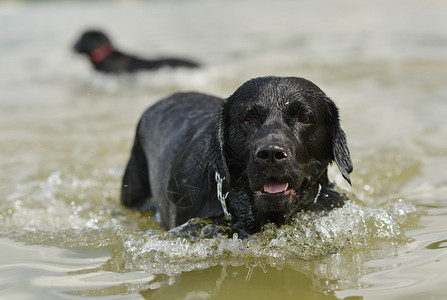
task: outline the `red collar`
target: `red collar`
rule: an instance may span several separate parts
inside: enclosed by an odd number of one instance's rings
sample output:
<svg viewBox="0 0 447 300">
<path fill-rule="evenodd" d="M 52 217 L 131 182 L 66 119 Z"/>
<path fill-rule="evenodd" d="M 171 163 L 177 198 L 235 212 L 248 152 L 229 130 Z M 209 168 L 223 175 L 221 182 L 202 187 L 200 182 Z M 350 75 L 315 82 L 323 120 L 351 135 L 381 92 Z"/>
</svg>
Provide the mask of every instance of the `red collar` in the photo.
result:
<svg viewBox="0 0 447 300">
<path fill-rule="evenodd" d="M 103 61 L 105 59 L 111 54 L 115 51 L 110 43 L 107 43 L 97 48 L 90 53 L 90 55 L 92 62 L 96 65 L 97 65 Z"/>
</svg>

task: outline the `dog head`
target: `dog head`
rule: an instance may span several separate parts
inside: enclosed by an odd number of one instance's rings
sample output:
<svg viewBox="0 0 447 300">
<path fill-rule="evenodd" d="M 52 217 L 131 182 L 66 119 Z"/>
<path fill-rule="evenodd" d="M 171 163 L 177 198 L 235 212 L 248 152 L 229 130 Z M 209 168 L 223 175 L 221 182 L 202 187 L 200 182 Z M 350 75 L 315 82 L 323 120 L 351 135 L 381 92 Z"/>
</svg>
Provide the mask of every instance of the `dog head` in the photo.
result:
<svg viewBox="0 0 447 300">
<path fill-rule="evenodd" d="M 349 173 L 353 170 L 345 135 L 339 124 L 338 110 L 333 101 L 315 85 L 308 80 L 292 77 L 263 77 L 250 80 L 237 89 L 223 104 L 220 111 L 219 128 L 219 139 L 225 163 L 228 170 L 228 179 L 233 189 L 242 190 L 253 195 L 255 208 L 260 211 L 284 214 L 297 207 L 304 206 L 311 186 L 315 187 L 321 178 L 326 178 L 328 164 L 335 161 L 346 180 L 350 182 Z M 317 192 L 314 188 L 313 198 Z"/>
<path fill-rule="evenodd" d="M 79 40 L 75 43 L 74 50 L 79 53 L 83 53 L 90 54 L 97 49 L 105 45 L 110 45 L 111 43 L 109 38 L 103 32 L 95 30 L 91 30 L 83 33 Z"/>
</svg>

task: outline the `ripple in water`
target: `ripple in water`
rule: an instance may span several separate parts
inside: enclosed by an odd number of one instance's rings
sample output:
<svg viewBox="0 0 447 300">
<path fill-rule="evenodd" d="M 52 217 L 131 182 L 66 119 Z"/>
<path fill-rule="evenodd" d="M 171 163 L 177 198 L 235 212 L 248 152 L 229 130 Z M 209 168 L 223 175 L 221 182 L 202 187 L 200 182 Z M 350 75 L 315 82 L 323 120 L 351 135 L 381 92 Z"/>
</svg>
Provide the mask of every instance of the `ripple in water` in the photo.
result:
<svg viewBox="0 0 447 300">
<path fill-rule="evenodd" d="M 0 236 L 6 237 L 30 244 L 40 244 L 71 248 L 77 247 L 90 248 L 109 247 L 112 257 L 105 268 L 114 271 L 143 270 L 158 274 L 176 274 L 186 271 L 205 268 L 227 262 L 235 263 L 250 260 L 263 260 L 278 263 L 291 259 L 311 260 L 346 249 L 375 249 L 383 240 L 398 243 L 406 242 L 402 227 L 420 214 L 412 204 L 400 199 L 380 208 L 370 208 L 358 203 L 355 199 L 348 201 L 345 206 L 329 212 L 300 212 L 293 219 L 291 224 L 279 227 L 268 223 L 261 232 L 242 240 L 236 234 L 231 237 L 221 235 L 213 238 L 199 238 L 191 239 L 173 236 L 161 230 L 153 219 L 151 213 L 142 214 L 125 208 L 119 205 L 118 200 L 121 170 L 112 169 L 97 173 L 89 179 L 80 179 L 72 175 L 62 176 L 60 172 L 53 173 L 43 182 L 38 181 L 16 187 L 0 205 Z"/>
</svg>

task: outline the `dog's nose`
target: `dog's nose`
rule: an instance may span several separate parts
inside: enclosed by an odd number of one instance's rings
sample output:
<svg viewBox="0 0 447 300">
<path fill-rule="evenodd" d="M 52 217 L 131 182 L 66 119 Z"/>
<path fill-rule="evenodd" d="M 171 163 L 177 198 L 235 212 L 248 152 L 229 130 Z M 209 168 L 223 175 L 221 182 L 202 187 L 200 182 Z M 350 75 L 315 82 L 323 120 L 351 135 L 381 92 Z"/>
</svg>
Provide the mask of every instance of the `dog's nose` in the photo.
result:
<svg viewBox="0 0 447 300">
<path fill-rule="evenodd" d="M 288 151 L 283 147 L 279 145 L 275 144 L 262 144 L 257 148 L 255 153 L 257 159 L 267 163 L 273 164 L 287 159 L 289 155 Z"/>
</svg>

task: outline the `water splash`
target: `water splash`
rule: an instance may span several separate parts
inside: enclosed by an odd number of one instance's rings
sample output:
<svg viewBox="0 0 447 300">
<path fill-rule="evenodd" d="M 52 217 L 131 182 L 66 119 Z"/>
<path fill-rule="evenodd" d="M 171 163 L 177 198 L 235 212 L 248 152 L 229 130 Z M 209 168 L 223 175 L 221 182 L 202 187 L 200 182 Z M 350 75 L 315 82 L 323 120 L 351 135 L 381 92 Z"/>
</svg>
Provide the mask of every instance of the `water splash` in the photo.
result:
<svg viewBox="0 0 447 300">
<path fill-rule="evenodd" d="M 105 170 L 88 179 L 81 179 L 72 175 L 64 175 L 60 172 L 55 172 L 43 181 L 38 181 L 16 187 L 15 191 L 7 196 L 0 206 L 0 236 L 6 237 L 32 244 L 52 245 L 70 248 L 77 247 L 90 248 L 109 247 L 112 253 L 112 258 L 104 268 L 114 271 L 141 270 L 153 273 L 170 275 L 230 262 L 234 264 L 243 261 L 257 260 L 270 261 L 275 264 L 295 259 L 306 260 L 317 259 L 347 249 L 375 249 L 383 240 L 395 243 L 405 243 L 406 239 L 403 232 L 403 225 L 411 218 L 420 214 L 414 206 L 401 199 L 391 202 L 384 207 L 372 208 L 359 204 L 355 199 L 348 201 L 345 206 L 329 212 L 300 212 L 293 219 L 291 224 L 279 227 L 268 223 L 260 232 L 245 239 L 240 239 L 236 234 L 231 237 L 222 235 L 212 238 L 190 239 L 172 236 L 159 228 L 150 213 L 144 214 L 123 208 L 118 202 L 120 172 L 113 170 Z"/>
<path fill-rule="evenodd" d="M 366 249 L 374 249 L 377 245 L 377 241 L 385 240 L 400 243 L 407 241 L 402 233 L 401 225 L 392 213 L 394 209 L 399 206 L 400 216 L 404 209 L 402 201 L 396 202 L 391 211 L 383 209 L 370 209 L 350 201 L 344 207 L 328 212 L 302 212 L 297 214 L 293 220 L 292 224 L 279 227 L 268 223 L 261 232 L 246 239 L 240 239 L 236 234 L 232 237 L 223 236 L 194 240 L 183 238 L 174 238 L 166 234 L 145 234 L 138 237 L 129 237 L 123 244 L 123 254 L 127 263 L 127 268 L 147 270 L 154 273 L 174 273 L 212 266 L 216 261 L 256 259 L 284 261 L 290 259 L 312 260 L 333 253 L 345 248 Z M 405 203 L 405 214 L 412 214 L 417 212 L 414 206 Z"/>
</svg>

